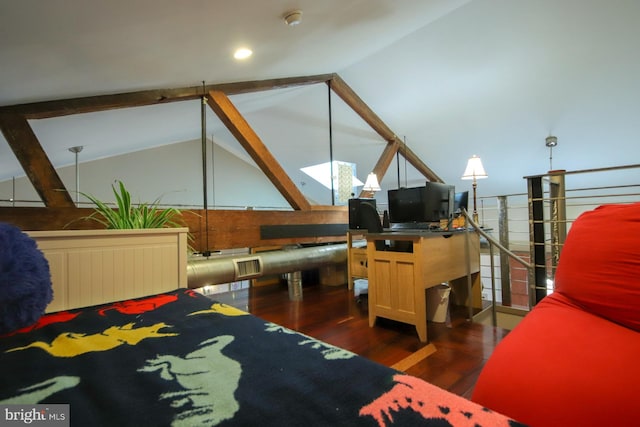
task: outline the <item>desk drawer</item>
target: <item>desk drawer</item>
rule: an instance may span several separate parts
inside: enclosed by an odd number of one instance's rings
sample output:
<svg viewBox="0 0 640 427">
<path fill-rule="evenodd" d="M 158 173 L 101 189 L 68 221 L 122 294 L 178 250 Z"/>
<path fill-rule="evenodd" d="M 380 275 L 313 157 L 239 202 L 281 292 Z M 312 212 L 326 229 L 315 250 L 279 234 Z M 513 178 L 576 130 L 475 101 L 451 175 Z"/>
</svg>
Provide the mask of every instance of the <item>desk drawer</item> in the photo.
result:
<svg viewBox="0 0 640 427">
<path fill-rule="evenodd" d="M 350 258 L 351 266 L 351 272 L 352 276 L 354 276 L 366 278 L 368 276 L 367 271 L 367 254 L 366 249 L 362 248 L 355 248 L 351 250 L 351 260 Z"/>
</svg>

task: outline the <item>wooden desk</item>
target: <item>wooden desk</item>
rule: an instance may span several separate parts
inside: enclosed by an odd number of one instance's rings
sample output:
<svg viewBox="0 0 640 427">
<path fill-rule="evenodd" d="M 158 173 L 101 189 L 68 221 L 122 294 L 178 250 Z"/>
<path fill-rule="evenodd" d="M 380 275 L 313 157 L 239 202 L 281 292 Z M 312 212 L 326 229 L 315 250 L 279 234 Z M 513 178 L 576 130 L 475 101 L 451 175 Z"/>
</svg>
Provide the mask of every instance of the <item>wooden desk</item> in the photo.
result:
<svg viewBox="0 0 640 427">
<path fill-rule="evenodd" d="M 369 325 L 373 327 L 378 316 L 414 325 L 422 342 L 427 342 L 426 289 L 448 281 L 457 299 L 467 305 L 471 304 L 475 307 L 481 308 L 480 253 L 479 236 L 474 232 L 454 232 L 402 231 L 367 235 Z M 391 250 L 376 250 L 375 240 L 389 240 L 392 244 Z M 410 251 L 402 252 L 393 250 L 394 243 L 397 248 L 401 246 L 410 247 Z M 471 283 L 471 296 L 469 292 L 469 279 Z"/>
</svg>

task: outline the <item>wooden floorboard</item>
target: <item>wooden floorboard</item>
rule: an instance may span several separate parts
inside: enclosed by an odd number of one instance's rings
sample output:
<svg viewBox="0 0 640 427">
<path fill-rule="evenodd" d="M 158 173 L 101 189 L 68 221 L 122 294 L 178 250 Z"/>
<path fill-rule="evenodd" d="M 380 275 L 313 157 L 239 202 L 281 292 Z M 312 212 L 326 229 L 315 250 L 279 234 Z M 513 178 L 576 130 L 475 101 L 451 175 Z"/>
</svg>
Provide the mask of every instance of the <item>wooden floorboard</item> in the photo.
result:
<svg viewBox="0 0 640 427">
<path fill-rule="evenodd" d="M 484 364 L 498 342 L 507 334 L 508 330 L 470 322 L 465 318 L 466 310 L 461 307 L 451 307 L 450 321 L 446 323 L 428 323 L 429 343 L 435 345 L 436 351 L 425 358 L 413 355 L 428 344 L 419 342 L 414 326 L 379 318 L 373 328 L 369 327 L 367 301 L 365 297 L 358 302 L 346 286 L 333 287 L 317 285 L 304 285 L 302 301 L 290 301 L 286 284 L 277 284 L 209 296 L 214 299 L 242 309 L 268 321 L 273 322 L 353 352 L 387 366 L 392 366 L 411 356 L 419 361 L 404 371 L 468 399 L 471 395 L 473 387 Z M 430 353 L 425 348 L 422 353 Z"/>
</svg>

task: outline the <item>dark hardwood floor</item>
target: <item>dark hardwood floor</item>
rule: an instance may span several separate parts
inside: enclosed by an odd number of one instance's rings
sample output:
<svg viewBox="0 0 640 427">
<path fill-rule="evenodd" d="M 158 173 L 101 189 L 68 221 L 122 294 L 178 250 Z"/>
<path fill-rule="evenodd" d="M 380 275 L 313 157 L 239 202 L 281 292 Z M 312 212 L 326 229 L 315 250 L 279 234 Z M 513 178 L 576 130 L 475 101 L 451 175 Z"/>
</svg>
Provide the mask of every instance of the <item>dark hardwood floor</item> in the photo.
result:
<svg viewBox="0 0 640 427">
<path fill-rule="evenodd" d="M 413 326 L 384 319 L 378 319 L 375 327 L 369 328 L 367 300 L 357 301 L 346 285 L 334 287 L 308 284 L 303 287 L 303 301 L 290 301 L 286 284 L 278 284 L 219 294 L 210 295 L 211 298 L 242 309 L 271 322 L 277 323 L 315 338 L 351 351 L 362 356 L 388 366 L 394 365 L 427 345 L 420 342 Z M 428 340 L 437 348 L 434 353 L 404 371 L 461 396 L 469 398 L 479 373 L 498 342 L 507 334 L 508 330 L 472 323 L 465 319 L 466 310 L 460 307 L 451 307 L 451 321 L 446 323 L 428 323 Z"/>
</svg>

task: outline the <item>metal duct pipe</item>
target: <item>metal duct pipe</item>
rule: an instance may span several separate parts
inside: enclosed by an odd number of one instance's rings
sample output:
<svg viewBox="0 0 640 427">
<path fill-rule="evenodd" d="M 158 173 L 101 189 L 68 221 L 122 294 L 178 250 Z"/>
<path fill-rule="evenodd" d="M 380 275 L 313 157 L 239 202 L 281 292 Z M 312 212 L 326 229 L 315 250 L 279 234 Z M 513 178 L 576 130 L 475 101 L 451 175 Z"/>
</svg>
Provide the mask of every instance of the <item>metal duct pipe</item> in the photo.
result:
<svg viewBox="0 0 640 427">
<path fill-rule="evenodd" d="M 248 255 L 223 256 L 189 260 L 187 267 L 188 288 L 198 288 L 208 285 L 226 283 L 268 275 L 279 274 L 315 268 L 326 264 L 346 262 L 347 258 L 347 243 L 339 244 L 277 250 Z"/>
</svg>

